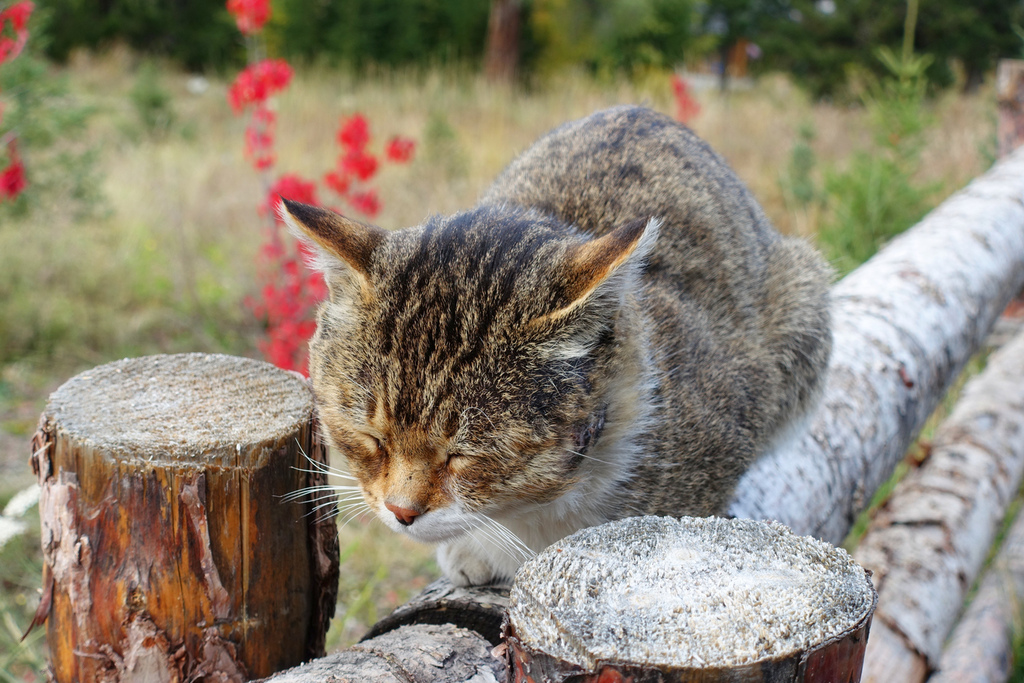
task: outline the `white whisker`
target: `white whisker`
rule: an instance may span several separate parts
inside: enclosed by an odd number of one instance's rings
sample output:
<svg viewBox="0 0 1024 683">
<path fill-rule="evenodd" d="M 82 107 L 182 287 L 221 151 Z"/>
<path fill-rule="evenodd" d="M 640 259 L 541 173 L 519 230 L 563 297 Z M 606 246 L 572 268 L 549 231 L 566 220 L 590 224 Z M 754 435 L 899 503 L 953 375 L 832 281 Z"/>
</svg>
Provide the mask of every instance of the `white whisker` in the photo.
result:
<svg viewBox="0 0 1024 683">
<path fill-rule="evenodd" d="M 615 463 L 601 459 L 572 450 L 567 448 L 563 448 L 564 451 L 577 456 L 583 458 L 591 460 L 607 465 L 613 466 Z"/>
</svg>

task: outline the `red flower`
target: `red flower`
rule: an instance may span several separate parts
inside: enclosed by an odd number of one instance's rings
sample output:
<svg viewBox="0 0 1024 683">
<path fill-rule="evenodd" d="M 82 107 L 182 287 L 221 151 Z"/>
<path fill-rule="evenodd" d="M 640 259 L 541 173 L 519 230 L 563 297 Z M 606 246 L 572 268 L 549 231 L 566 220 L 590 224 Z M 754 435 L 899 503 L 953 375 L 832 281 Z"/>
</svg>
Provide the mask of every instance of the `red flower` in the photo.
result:
<svg viewBox="0 0 1024 683">
<path fill-rule="evenodd" d="M 700 105 L 690 93 L 688 85 L 684 79 L 678 75 L 674 75 L 672 79 L 672 85 L 676 102 L 676 117 L 678 121 L 685 123 L 689 121 L 697 115 L 700 111 Z"/>
<path fill-rule="evenodd" d="M 345 156 L 340 159 L 339 167 L 342 172 L 355 176 L 365 182 L 377 172 L 378 164 L 376 157 L 359 149 L 351 149 Z"/>
<path fill-rule="evenodd" d="M 400 136 L 394 136 L 388 143 L 386 147 L 385 154 L 388 159 L 397 163 L 404 163 L 410 161 L 414 153 L 415 141 L 409 138 L 405 138 Z"/>
<path fill-rule="evenodd" d="M 331 171 L 324 175 L 323 180 L 324 184 L 338 194 L 343 196 L 347 193 L 351 183 L 351 177 L 346 174 L 335 171 Z"/>
<path fill-rule="evenodd" d="M 380 210 L 380 202 L 377 195 L 376 190 L 371 189 L 361 192 L 354 192 L 348 198 L 351 205 L 355 209 L 371 218 L 375 216 Z"/>
<path fill-rule="evenodd" d="M 337 135 L 337 140 L 339 144 L 349 150 L 361 150 L 365 148 L 370 138 L 368 123 L 365 117 L 358 113 L 346 119 L 342 119 Z"/>
<path fill-rule="evenodd" d="M 281 197 L 307 204 L 318 205 L 319 203 L 316 197 L 316 186 L 314 182 L 304 180 L 296 174 L 286 174 L 277 180 L 271 187 L 265 201 L 260 207 L 260 212 L 265 214 L 269 210 L 276 208 Z"/>
<path fill-rule="evenodd" d="M 228 101 L 236 112 L 241 112 L 247 105 L 264 103 L 268 97 L 288 86 L 294 71 L 284 59 L 271 60 L 267 59 L 249 66 L 238 75 L 230 87 L 228 93 Z"/>
<path fill-rule="evenodd" d="M 245 156 L 250 159 L 257 170 L 265 170 L 271 167 L 276 159 L 273 150 L 276 119 L 274 112 L 264 106 L 259 105 L 254 112 L 251 120 L 245 131 Z"/>
<path fill-rule="evenodd" d="M 28 0 L 21 0 L 0 11 L 0 26 L 6 21 L 10 21 L 16 31 L 22 31 L 26 29 L 28 21 L 34 9 L 34 4 Z"/>
<path fill-rule="evenodd" d="M 235 18 L 239 31 L 246 35 L 251 35 L 260 31 L 269 18 L 270 14 L 269 0 L 227 0 L 227 9 Z"/>
<path fill-rule="evenodd" d="M 10 162 L 6 169 L 0 172 L 0 200 L 7 198 L 14 200 L 26 187 L 25 168 L 17 153 L 14 143 L 10 143 Z"/>
</svg>

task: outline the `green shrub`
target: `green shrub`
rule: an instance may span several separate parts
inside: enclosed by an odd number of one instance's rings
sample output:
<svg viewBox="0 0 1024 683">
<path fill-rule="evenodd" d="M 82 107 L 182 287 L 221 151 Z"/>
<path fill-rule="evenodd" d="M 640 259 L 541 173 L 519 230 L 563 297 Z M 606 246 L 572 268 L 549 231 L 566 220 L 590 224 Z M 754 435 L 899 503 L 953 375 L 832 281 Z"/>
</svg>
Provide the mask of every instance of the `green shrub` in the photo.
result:
<svg viewBox="0 0 1024 683">
<path fill-rule="evenodd" d="M 874 145 L 872 150 L 855 153 L 845 169 L 827 171 L 824 185 L 826 218 L 819 231 L 819 241 L 834 265 L 844 274 L 870 258 L 884 243 L 921 219 L 932 207 L 941 185 L 935 183 L 925 184 L 915 179 L 920 167 L 925 131 L 932 119 L 926 108 L 927 70 L 931 58 L 905 54 L 899 59 L 890 51 L 883 48 L 878 51 L 878 56 L 891 75 L 882 79 L 868 79 L 868 88 L 863 98 L 869 117 Z"/>
</svg>

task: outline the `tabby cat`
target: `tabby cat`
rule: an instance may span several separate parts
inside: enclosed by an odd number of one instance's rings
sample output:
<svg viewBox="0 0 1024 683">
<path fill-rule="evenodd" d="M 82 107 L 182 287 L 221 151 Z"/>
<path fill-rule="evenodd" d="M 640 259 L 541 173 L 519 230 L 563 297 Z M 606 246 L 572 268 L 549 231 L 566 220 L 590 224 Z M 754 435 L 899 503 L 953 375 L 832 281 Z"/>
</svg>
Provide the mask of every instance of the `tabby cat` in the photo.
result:
<svg viewBox="0 0 1024 683">
<path fill-rule="evenodd" d="M 829 268 L 807 243 L 777 234 L 755 200 L 720 157 L 687 128 L 649 109 L 625 106 L 599 112 L 548 133 L 510 164 L 473 209 L 392 232 L 296 202 L 283 201 L 282 215 L 295 233 L 314 243 L 331 294 L 318 313 L 318 329 L 310 345 L 310 370 L 321 423 L 331 444 L 345 454 L 366 505 L 394 530 L 439 546 L 439 564 L 453 583 L 465 585 L 508 579 L 526 557 L 579 528 L 630 515 L 707 515 L 723 513 L 739 477 L 758 456 L 774 446 L 813 407 L 830 355 Z"/>
</svg>

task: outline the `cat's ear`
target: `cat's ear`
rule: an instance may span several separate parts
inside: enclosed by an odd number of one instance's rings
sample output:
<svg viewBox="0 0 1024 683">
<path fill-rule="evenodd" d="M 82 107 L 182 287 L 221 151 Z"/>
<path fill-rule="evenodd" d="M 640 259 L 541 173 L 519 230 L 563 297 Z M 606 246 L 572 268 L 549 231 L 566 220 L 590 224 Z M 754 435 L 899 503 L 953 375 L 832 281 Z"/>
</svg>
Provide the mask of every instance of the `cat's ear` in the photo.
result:
<svg viewBox="0 0 1024 683">
<path fill-rule="evenodd" d="M 571 247 L 566 256 L 561 302 L 559 308 L 549 316 L 555 318 L 565 316 L 590 299 L 597 293 L 616 288 L 620 293 L 637 279 L 656 240 L 661 220 L 654 218 L 644 218 L 627 223 L 607 234 Z"/>
<path fill-rule="evenodd" d="M 327 209 L 308 205 L 282 198 L 279 211 L 282 218 L 293 234 L 304 241 L 313 243 L 319 256 L 314 265 L 324 273 L 329 286 L 350 269 L 364 289 L 370 285 L 370 265 L 373 252 L 386 241 L 388 233 L 381 228 L 347 218 Z"/>
</svg>

